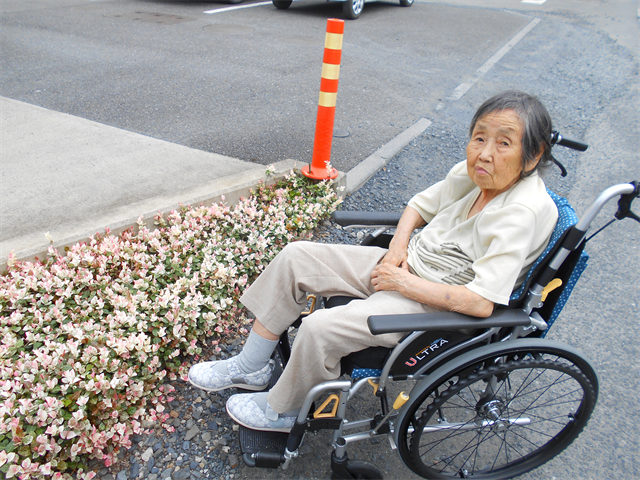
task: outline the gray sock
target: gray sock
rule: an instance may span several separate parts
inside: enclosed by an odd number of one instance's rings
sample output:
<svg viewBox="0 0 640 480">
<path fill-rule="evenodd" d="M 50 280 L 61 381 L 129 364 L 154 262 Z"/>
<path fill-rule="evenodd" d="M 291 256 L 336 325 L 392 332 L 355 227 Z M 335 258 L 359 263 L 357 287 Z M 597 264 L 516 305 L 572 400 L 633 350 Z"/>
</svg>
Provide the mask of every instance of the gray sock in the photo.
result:
<svg viewBox="0 0 640 480">
<path fill-rule="evenodd" d="M 278 340 L 269 340 L 262 337 L 251 330 L 248 338 L 241 352 L 236 358 L 237 364 L 241 371 L 245 373 L 250 373 L 259 371 L 267 365 L 273 352 L 278 344 Z"/>
</svg>

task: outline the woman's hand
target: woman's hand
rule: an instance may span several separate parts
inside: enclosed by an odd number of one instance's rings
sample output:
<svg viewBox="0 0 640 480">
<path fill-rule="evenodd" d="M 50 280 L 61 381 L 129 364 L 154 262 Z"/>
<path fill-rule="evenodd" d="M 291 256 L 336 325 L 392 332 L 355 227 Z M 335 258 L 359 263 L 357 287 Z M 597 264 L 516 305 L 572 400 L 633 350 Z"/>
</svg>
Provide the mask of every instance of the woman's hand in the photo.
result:
<svg viewBox="0 0 640 480">
<path fill-rule="evenodd" d="M 381 262 L 381 265 L 387 265 L 400 268 L 408 272 L 409 268 L 407 261 L 408 257 L 408 246 L 411 234 L 415 229 L 425 224 L 425 222 L 417 211 L 411 207 L 407 206 L 396 228 L 396 232 L 393 237 L 389 246 L 389 250 Z"/>
<path fill-rule="evenodd" d="M 387 265 L 395 267 L 399 267 L 403 269 L 408 271 L 409 269 L 407 261 L 408 258 L 407 249 L 397 248 L 395 249 L 391 248 L 383 258 L 380 263 L 383 265 Z"/>
<path fill-rule="evenodd" d="M 390 263 L 381 262 L 373 271 L 371 275 L 372 279 L 372 283 L 376 291 L 397 291 L 401 293 L 406 289 L 407 281 L 412 275 L 408 270 L 405 257 L 404 266 L 397 266 L 389 262 Z"/>
</svg>

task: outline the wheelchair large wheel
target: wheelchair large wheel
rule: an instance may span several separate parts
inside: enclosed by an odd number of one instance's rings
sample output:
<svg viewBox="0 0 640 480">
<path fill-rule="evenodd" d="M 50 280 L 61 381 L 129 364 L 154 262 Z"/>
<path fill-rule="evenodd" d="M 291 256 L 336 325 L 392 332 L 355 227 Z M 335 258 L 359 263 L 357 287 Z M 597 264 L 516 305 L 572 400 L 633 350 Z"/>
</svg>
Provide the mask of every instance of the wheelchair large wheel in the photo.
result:
<svg viewBox="0 0 640 480">
<path fill-rule="evenodd" d="M 398 442 L 401 456 L 407 465 L 418 474 L 427 478 L 511 478 L 536 468 L 557 455 L 569 445 L 584 428 L 595 406 L 597 398 L 597 378 L 590 364 L 576 352 L 553 347 L 545 349 L 544 341 L 527 340 L 516 349 L 500 346 L 483 347 L 484 354 L 471 360 L 469 354 L 450 369 L 429 385 L 411 405 L 400 421 Z"/>
</svg>

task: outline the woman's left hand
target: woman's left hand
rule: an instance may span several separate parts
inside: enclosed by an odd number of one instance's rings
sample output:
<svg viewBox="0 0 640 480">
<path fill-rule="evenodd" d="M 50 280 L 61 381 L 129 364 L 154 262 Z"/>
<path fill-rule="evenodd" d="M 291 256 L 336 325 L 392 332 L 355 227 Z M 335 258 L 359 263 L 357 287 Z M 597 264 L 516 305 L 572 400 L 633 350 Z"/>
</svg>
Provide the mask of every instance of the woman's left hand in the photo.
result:
<svg viewBox="0 0 640 480">
<path fill-rule="evenodd" d="M 386 263 L 380 263 L 372 272 L 372 283 L 376 291 L 397 291 L 401 292 L 406 286 L 406 280 L 412 275 L 407 269 Z"/>
</svg>

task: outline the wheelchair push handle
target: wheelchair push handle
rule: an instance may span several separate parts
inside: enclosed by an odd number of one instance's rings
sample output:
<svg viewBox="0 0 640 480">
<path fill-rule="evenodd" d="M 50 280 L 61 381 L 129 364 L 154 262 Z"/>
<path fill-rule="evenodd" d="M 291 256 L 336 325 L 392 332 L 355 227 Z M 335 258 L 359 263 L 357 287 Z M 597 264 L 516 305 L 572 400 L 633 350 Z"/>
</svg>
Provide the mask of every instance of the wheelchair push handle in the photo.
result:
<svg viewBox="0 0 640 480">
<path fill-rule="evenodd" d="M 592 222 L 603 207 L 609 200 L 619 196 L 618 206 L 618 210 L 615 215 L 616 219 L 620 220 L 624 218 L 632 218 L 639 221 L 637 215 L 631 211 L 631 205 L 634 199 L 640 196 L 640 188 L 638 180 L 628 183 L 615 185 L 610 187 L 601 193 L 583 215 L 574 227 L 582 232 L 586 232 Z"/>
<path fill-rule="evenodd" d="M 622 194 L 618 202 L 618 209 L 614 215 L 616 219 L 621 220 L 625 218 L 630 218 L 639 222 L 640 222 L 640 217 L 631 210 L 631 206 L 634 199 L 640 197 L 640 182 L 636 181 L 630 182 L 634 187 L 634 191 L 630 193 L 626 194 Z"/>
<path fill-rule="evenodd" d="M 588 145 L 584 143 L 578 141 L 563 137 L 559 132 L 553 131 L 551 135 L 551 145 L 558 145 L 583 152 L 588 149 Z"/>
<path fill-rule="evenodd" d="M 551 135 L 550 142 L 552 146 L 558 145 L 583 152 L 587 150 L 588 145 L 581 142 L 563 137 L 559 132 L 553 131 Z M 556 158 L 552 156 L 552 160 L 561 171 L 561 177 L 567 177 L 567 171 L 563 164 L 556 159 Z"/>
</svg>

